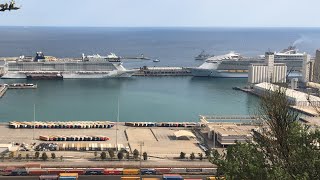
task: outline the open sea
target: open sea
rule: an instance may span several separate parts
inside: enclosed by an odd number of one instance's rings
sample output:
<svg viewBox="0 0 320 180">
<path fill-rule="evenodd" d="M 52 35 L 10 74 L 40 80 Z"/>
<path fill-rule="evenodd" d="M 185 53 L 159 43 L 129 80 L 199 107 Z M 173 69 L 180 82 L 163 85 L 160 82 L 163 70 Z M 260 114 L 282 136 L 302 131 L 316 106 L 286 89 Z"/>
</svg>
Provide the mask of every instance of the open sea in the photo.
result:
<svg viewBox="0 0 320 180">
<path fill-rule="evenodd" d="M 0 80 L 0 83 L 27 82 L 38 84 L 38 89 L 32 90 L 9 90 L 0 100 L 0 122 L 15 120 L 33 120 L 33 105 L 36 104 L 36 120 L 51 120 L 55 121 L 80 120 L 116 120 L 118 99 L 120 103 L 120 121 L 198 121 L 198 115 L 246 115 L 255 113 L 255 108 L 258 104 L 258 98 L 232 89 L 235 86 L 245 86 L 248 79 L 206 78 L 184 77 L 134 77 L 125 79 L 64 80 L 60 81 L 52 81 Z M 146 66 L 198 66 L 204 62 L 193 59 L 203 50 L 211 54 L 220 55 L 232 50 L 240 53 L 245 56 L 255 56 L 263 54 L 266 50 L 279 51 L 290 45 L 295 45 L 300 51 L 310 53 L 313 57 L 316 49 L 320 46 L 320 29 L 314 28 L 208 28 L 87 28 L 75 27 L 71 28 L 61 27 L 0 27 L 0 56 L 34 55 L 36 51 L 41 51 L 48 55 L 59 57 L 80 57 L 82 53 L 89 54 L 97 53 L 103 55 L 112 52 L 122 56 L 137 56 L 142 53 L 147 57 L 160 59 L 159 64 L 151 61 L 133 60 L 126 60 L 124 63 L 127 68 Z"/>
</svg>

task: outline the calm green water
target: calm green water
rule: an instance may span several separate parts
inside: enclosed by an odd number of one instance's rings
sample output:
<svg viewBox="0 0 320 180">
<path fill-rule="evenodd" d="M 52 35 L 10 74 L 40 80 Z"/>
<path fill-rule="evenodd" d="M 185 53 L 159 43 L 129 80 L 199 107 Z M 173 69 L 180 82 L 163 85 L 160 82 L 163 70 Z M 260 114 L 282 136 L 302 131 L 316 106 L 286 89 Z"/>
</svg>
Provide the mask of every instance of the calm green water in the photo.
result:
<svg viewBox="0 0 320 180">
<path fill-rule="evenodd" d="M 32 90 L 9 90 L 0 101 L 0 121 L 3 122 L 14 120 L 25 120 L 29 121 L 33 119 L 33 104 L 36 104 L 36 120 L 51 120 L 55 121 L 80 120 L 109 120 L 116 121 L 118 96 L 120 103 L 120 121 L 198 121 L 198 114 L 216 114 L 220 115 L 237 114 L 241 115 L 252 114 L 257 103 L 257 98 L 239 91 L 231 90 L 235 86 L 245 86 L 247 79 L 225 79 L 182 77 L 134 77 L 126 79 L 65 80 L 61 81 L 42 80 L 38 81 L 16 80 L 0 80 L 0 83 L 27 82 L 38 84 L 38 89 Z"/>
</svg>

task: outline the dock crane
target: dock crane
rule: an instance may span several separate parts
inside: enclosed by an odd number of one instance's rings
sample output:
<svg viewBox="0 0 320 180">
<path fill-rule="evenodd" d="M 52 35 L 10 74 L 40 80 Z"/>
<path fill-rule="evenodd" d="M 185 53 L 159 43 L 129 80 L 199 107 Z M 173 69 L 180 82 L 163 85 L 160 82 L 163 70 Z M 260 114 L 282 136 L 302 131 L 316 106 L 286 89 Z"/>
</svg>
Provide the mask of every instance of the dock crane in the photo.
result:
<svg viewBox="0 0 320 180">
<path fill-rule="evenodd" d="M 8 4 L 9 3 L 1 4 L 0 5 L 0 12 L 3 11 L 3 12 L 7 10 L 9 11 L 13 10 L 17 10 L 21 8 L 22 7 L 19 7 L 15 6 L 15 1 L 14 0 L 10 0 L 12 1 Z"/>
</svg>

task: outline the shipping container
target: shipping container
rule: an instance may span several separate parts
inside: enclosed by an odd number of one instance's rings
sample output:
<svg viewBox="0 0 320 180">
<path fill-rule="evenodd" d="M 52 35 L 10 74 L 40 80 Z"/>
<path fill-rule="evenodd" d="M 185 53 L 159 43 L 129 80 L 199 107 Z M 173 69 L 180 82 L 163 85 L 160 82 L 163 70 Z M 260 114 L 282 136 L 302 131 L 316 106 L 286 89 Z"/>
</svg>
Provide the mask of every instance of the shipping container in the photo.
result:
<svg viewBox="0 0 320 180">
<path fill-rule="evenodd" d="M 218 180 L 218 178 L 214 176 L 210 176 L 212 177 L 207 177 L 206 180 Z M 225 180 L 225 177 L 219 177 L 219 180 Z"/>
<path fill-rule="evenodd" d="M 11 175 L 14 176 L 27 176 L 28 174 L 27 170 L 23 168 L 24 169 L 15 169 L 11 171 Z"/>
<path fill-rule="evenodd" d="M 61 176 L 60 175 L 59 180 L 76 180 L 79 178 L 71 176 L 65 177 L 66 176 Z"/>
<path fill-rule="evenodd" d="M 170 171 L 170 173 L 186 173 L 186 168 L 171 168 Z"/>
<path fill-rule="evenodd" d="M 138 169 L 124 169 L 123 171 L 123 175 L 138 175 L 140 172 L 140 170 Z"/>
<path fill-rule="evenodd" d="M 200 168 L 188 168 L 187 167 L 186 172 L 198 172 L 198 173 L 202 172 L 202 169 Z"/>
<path fill-rule="evenodd" d="M 11 172 L 17 168 L 15 167 L 6 167 L 6 168 L 2 170 L 1 175 L 8 176 L 6 175 L 11 175 Z"/>
<path fill-rule="evenodd" d="M 141 174 L 144 175 L 155 175 L 156 174 L 156 170 L 154 169 L 141 169 Z"/>
<path fill-rule="evenodd" d="M 115 169 L 111 168 L 106 168 L 108 169 L 104 169 L 104 175 L 122 175 L 123 173 L 123 168 L 119 168 Z"/>
<path fill-rule="evenodd" d="M 59 178 L 59 176 L 57 175 L 41 175 L 40 177 L 39 175 L 39 180 L 58 180 Z"/>
<path fill-rule="evenodd" d="M 216 174 L 217 169 L 215 168 L 202 168 L 202 172 L 206 174 Z"/>
<path fill-rule="evenodd" d="M 121 180 L 140 180 L 140 177 L 132 177 L 128 176 L 130 177 L 121 177 Z"/>
<path fill-rule="evenodd" d="M 77 180 L 78 178 L 78 173 L 60 173 L 59 176 L 59 180 Z"/>
<path fill-rule="evenodd" d="M 156 174 L 160 175 L 165 174 L 171 173 L 170 172 L 171 169 L 169 168 L 156 168 L 155 171 L 156 169 Z"/>
<path fill-rule="evenodd" d="M 163 180 L 183 180 L 182 176 L 181 176 L 178 174 L 164 174 L 163 176 Z"/>
<path fill-rule="evenodd" d="M 79 175 L 83 175 L 84 173 L 84 169 L 71 169 L 67 170 L 66 168 L 65 172 L 68 173 L 77 173 Z"/>
<path fill-rule="evenodd" d="M 85 170 L 85 175 L 103 175 L 104 173 L 104 169 L 100 168 L 102 169 L 98 168 L 100 169 L 89 169 Z"/>
<path fill-rule="evenodd" d="M 142 178 L 142 180 L 162 180 L 159 178 Z"/>
<path fill-rule="evenodd" d="M 29 175 L 33 175 L 37 176 L 42 175 L 47 175 L 48 174 L 47 170 L 39 169 L 28 169 L 28 171 Z"/>
<path fill-rule="evenodd" d="M 59 175 L 61 173 L 65 173 L 65 170 L 53 168 L 51 169 L 47 168 L 49 169 L 46 169 L 48 173 L 48 174 L 53 175 Z"/>
<path fill-rule="evenodd" d="M 28 163 L 23 166 L 26 168 L 41 168 L 41 164 L 37 163 Z"/>
</svg>

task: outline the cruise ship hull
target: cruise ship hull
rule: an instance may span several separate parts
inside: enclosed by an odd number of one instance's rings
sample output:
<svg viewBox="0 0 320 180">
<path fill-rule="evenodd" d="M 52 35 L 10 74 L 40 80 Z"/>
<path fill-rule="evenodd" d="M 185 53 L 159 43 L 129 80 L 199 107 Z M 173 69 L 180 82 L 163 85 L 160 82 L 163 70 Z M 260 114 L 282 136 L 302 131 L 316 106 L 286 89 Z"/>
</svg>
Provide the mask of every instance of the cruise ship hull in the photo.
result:
<svg viewBox="0 0 320 180">
<path fill-rule="evenodd" d="M 208 77 L 225 78 L 248 78 L 248 73 L 249 72 L 240 70 L 240 71 L 221 70 L 219 70 L 205 69 L 193 68 L 195 69 L 190 69 L 193 76 L 202 77 Z M 288 72 L 288 77 L 292 78 L 296 77 L 298 78 L 302 76 L 301 72 Z"/>
<path fill-rule="evenodd" d="M 35 79 L 39 78 L 40 79 L 46 79 L 46 78 L 50 79 L 59 78 L 59 77 L 63 79 L 89 79 L 108 78 L 128 77 L 130 77 L 137 71 L 135 70 L 129 70 L 121 71 L 117 70 L 119 71 L 102 72 L 98 73 L 82 72 L 74 73 L 70 72 L 52 73 L 43 73 L 39 72 L 35 73 L 29 72 L 30 73 L 24 72 L 8 72 L 4 74 L 1 78 L 4 79 L 26 79 L 29 77 L 35 77 Z"/>
</svg>

